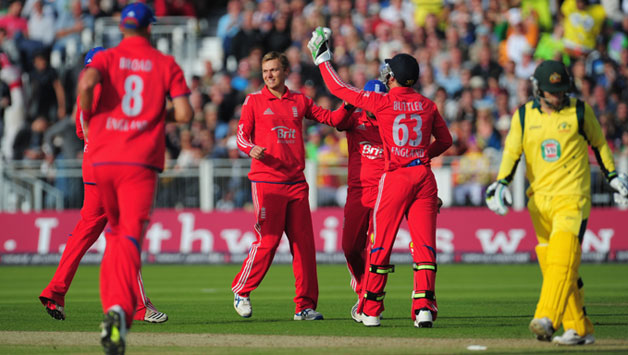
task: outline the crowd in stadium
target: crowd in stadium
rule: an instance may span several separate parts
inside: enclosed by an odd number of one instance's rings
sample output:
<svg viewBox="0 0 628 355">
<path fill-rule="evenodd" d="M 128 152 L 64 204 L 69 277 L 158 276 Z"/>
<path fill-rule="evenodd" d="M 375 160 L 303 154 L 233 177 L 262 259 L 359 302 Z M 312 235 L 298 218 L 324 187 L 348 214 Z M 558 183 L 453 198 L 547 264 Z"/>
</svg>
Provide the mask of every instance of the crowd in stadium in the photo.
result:
<svg viewBox="0 0 628 355">
<path fill-rule="evenodd" d="M 242 158 L 235 143 L 235 132 L 242 103 L 246 95 L 261 89 L 261 56 L 271 50 L 287 53 L 291 66 L 287 87 L 307 93 L 320 107 L 333 108 L 341 103 L 328 93 L 306 47 L 312 30 L 317 26 L 329 26 L 333 31 L 333 62 L 344 81 L 360 88 L 370 79 L 377 78 L 382 61 L 400 52 L 410 53 L 419 61 L 421 72 L 417 90 L 435 101 L 454 138 L 454 144 L 444 155 L 461 157 L 454 160 L 455 183 L 460 193 L 459 203 L 482 204 L 482 190 L 493 178 L 488 167 L 500 154 L 513 112 L 531 97 L 530 77 L 541 59 L 561 59 L 568 65 L 573 77 L 574 93 L 593 107 L 615 156 L 628 156 L 628 1 L 555 0 L 551 1 L 443 0 L 230 0 L 219 10 L 224 14 L 212 22 L 212 30 L 222 43 L 225 58 L 219 67 L 205 60 L 202 73 L 188 73 L 194 117 L 191 123 L 184 125 L 172 123 L 167 126 L 167 158 L 175 161 L 178 168 L 196 166 L 204 158 Z M 63 56 L 69 39 L 83 36 L 87 27 L 93 29 L 95 18 L 115 15 L 128 2 L 123 0 L 27 0 L 2 2 L 0 21 L 1 77 L 2 153 L 6 159 L 81 159 L 82 143 L 75 136 L 71 115 L 76 99 L 76 82 L 83 62 L 61 72 L 50 65 L 50 55 L 56 51 Z M 343 134 L 332 128 L 307 122 L 306 158 L 323 163 L 336 163 L 346 159 L 346 142 Z M 202 1 L 156 0 L 146 2 L 155 9 L 157 16 L 209 16 Z M 323 174 L 318 188 L 336 187 L 339 182 Z M 23 94 L 23 103 L 12 92 L 19 89 Z M 82 53 L 90 48 L 77 48 Z"/>
</svg>

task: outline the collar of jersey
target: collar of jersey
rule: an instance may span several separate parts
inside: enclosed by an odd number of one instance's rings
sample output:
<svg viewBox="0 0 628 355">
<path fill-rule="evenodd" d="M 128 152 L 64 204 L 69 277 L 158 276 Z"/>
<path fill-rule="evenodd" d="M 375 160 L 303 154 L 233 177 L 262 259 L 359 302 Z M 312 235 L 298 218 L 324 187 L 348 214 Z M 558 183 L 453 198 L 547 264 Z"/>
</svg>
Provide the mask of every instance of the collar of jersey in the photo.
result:
<svg viewBox="0 0 628 355">
<path fill-rule="evenodd" d="M 267 99 L 271 100 L 276 99 L 280 99 L 285 100 L 283 99 L 293 100 L 293 93 L 289 90 L 287 86 L 286 85 L 286 90 L 282 96 L 281 98 L 277 98 L 276 96 L 272 94 L 266 85 L 262 88 L 262 93 Z"/>
<path fill-rule="evenodd" d="M 120 42 L 119 46 L 124 47 L 149 46 L 151 46 L 149 40 L 143 37 L 139 36 L 132 36 L 124 39 Z"/>
<path fill-rule="evenodd" d="M 543 112 L 541 108 L 540 100 L 535 98 L 533 101 L 532 107 L 533 109 L 537 108 L 540 113 L 544 113 Z M 567 105 L 563 106 L 563 109 L 569 107 L 571 107 L 572 103 L 572 100 L 568 97 L 566 97 L 565 100 L 567 100 Z M 556 111 L 559 112 L 561 111 Z M 561 110 L 562 112 L 562 109 Z"/>
</svg>

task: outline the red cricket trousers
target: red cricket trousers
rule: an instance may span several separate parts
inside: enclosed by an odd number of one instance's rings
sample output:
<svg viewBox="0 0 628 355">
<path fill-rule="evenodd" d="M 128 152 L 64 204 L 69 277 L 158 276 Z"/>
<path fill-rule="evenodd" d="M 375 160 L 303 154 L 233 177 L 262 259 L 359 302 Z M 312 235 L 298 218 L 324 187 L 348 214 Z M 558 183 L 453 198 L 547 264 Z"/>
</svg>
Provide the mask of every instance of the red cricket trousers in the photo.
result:
<svg viewBox="0 0 628 355">
<path fill-rule="evenodd" d="M 357 187 L 349 185 L 346 202 L 344 209 L 344 221 L 342 235 L 342 247 L 347 263 L 348 268 L 351 275 L 351 288 L 360 296 L 362 288 L 362 283 L 366 262 L 366 247 L 370 232 L 372 213 L 378 193 L 378 186 Z"/>
<path fill-rule="evenodd" d="M 95 166 L 94 171 L 96 182 L 100 191 L 109 226 L 105 233 L 106 239 L 106 247 L 101 265 L 100 280 L 100 289 L 102 306 L 104 313 L 114 305 L 118 305 L 125 311 L 127 326 L 131 326 L 132 321 L 139 295 L 137 288 L 139 273 L 141 266 L 141 248 L 151 212 L 157 181 L 157 172 L 144 166 L 132 165 L 107 164 Z"/>
<path fill-rule="evenodd" d="M 68 238 L 59 264 L 51 281 L 40 295 L 41 302 L 45 305 L 46 299 L 50 299 L 60 305 L 65 307 L 65 296 L 73 280 L 82 258 L 87 251 L 97 240 L 107 224 L 107 220 L 100 194 L 95 182 L 92 164 L 86 151 L 85 152 L 82 165 L 82 172 L 84 184 L 84 199 L 80 214 L 81 218 Z M 137 292 L 139 296 L 135 314 L 135 320 L 143 320 L 145 315 L 147 299 L 145 293 L 141 275 L 137 276 Z"/>
<path fill-rule="evenodd" d="M 293 256 L 293 272 L 295 277 L 296 295 L 294 299 L 296 305 L 295 314 L 307 308 L 316 309 L 318 297 L 318 287 L 313 230 L 308 195 L 309 188 L 306 182 L 291 184 L 283 184 L 252 182 L 252 195 L 256 218 L 255 230 L 258 238 L 252 245 L 240 271 L 236 276 L 232 284 L 233 292 L 246 297 L 258 287 L 271 265 L 282 236 L 285 230 L 290 246 L 290 250 Z"/>
<path fill-rule="evenodd" d="M 363 285 L 364 295 L 360 302 L 359 311 L 371 316 L 379 316 L 384 310 L 383 296 L 388 274 L 391 251 L 403 216 L 406 216 L 414 248 L 412 255 L 414 262 L 414 287 L 412 307 L 412 315 L 414 319 L 414 311 L 426 307 L 431 309 L 436 317 L 436 305 L 434 296 L 436 263 L 436 248 L 435 241 L 437 206 L 437 184 L 430 168 L 420 165 L 419 166 L 407 167 L 384 173 L 380 181 L 378 197 L 374 209 L 373 225 L 374 231 L 374 238 L 368 249 L 367 263 Z"/>
</svg>

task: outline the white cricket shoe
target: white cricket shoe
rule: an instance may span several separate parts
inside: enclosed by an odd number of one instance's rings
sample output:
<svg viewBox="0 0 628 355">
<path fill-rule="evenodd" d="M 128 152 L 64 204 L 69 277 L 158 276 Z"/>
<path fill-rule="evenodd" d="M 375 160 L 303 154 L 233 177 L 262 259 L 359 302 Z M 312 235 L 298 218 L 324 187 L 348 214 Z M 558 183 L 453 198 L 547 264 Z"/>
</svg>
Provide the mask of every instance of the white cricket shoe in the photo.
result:
<svg viewBox="0 0 628 355">
<path fill-rule="evenodd" d="M 167 314 L 160 312 L 155 309 L 152 309 L 147 307 L 144 319 L 144 321 L 151 323 L 162 323 L 167 322 L 168 318 Z"/>
<path fill-rule="evenodd" d="M 146 299 L 146 310 L 144 320 L 145 322 L 154 323 L 163 323 L 167 321 L 169 319 L 167 314 L 159 311 L 156 308 L 149 299 Z"/>
<path fill-rule="evenodd" d="M 589 345 L 595 343 L 595 338 L 592 334 L 588 334 L 584 336 L 580 336 L 574 329 L 567 329 L 561 336 L 557 336 L 552 339 L 552 343 L 559 345 Z"/>
<path fill-rule="evenodd" d="M 549 318 L 544 317 L 542 318 L 534 318 L 530 323 L 529 328 L 533 333 L 537 335 L 537 340 L 542 341 L 551 341 L 553 335 L 555 331 L 551 322 Z"/>
<path fill-rule="evenodd" d="M 417 328 L 432 328 L 433 324 L 433 317 L 431 311 L 427 308 L 423 308 L 414 312 L 416 312 L 415 322 L 414 320 L 414 326 Z"/>
<path fill-rule="evenodd" d="M 351 316 L 355 322 L 361 323 L 362 321 L 362 314 L 357 312 L 358 307 L 359 303 L 359 299 L 351 309 Z"/>
<path fill-rule="evenodd" d="M 381 324 L 379 316 L 369 316 L 361 312 L 360 317 L 362 322 L 364 326 L 371 327 L 377 327 Z"/>
<path fill-rule="evenodd" d="M 125 314 L 119 305 L 115 305 L 109 309 L 105 315 L 101 324 L 101 341 L 105 354 L 125 354 L 125 340 L 127 332 L 125 318 Z"/>
<path fill-rule="evenodd" d="M 294 320 L 322 320 L 324 319 L 323 315 L 319 312 L 318 312 L 311 308 L 308 308 L 303 310 L 298 313 L 294 314 Z"/>
<path fill-rule="evenodd" d="M 236 311 L 240 316 L 244 318 L 248 318 L 251 317 L 252 313 L 252 308 L 251 304 L 250 299 L 249 297 L 244 297 L 237 295 L 239 294 L 234 294 L 234 307 Z"/>
</svg>

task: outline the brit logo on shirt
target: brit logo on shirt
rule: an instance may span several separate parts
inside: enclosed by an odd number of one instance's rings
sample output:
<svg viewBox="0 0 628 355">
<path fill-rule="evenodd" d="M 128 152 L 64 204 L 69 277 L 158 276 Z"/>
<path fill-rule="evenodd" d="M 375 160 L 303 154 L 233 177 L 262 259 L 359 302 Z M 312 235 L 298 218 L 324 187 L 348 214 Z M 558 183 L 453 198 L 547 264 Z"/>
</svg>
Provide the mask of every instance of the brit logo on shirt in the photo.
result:
<svg viewBox="0 0 628 355">
<path fill-rule="evenodd" d="M 298 111 L 296 106 L 292 106 L 292 110 L 293 116 L 294 118 L 298 118 Z"/>
<path fill-rule="evenodd" d="M 544 160 L 548 162 L 554 162 L 560 159 L 561 155 L 561 147 L 559 142 L 553 139 L 547 139 L 541 143 L 541 153 Z"/>
<path fill-rule="evenodd" d="M 288 127 L 284 126 L 276 126 L 270 130 L 275 132 L 277 136 L 277 143 L 290 144 L 291 144 L 295 143 L 296 139 L 296 129 L 292 129 Z"/>
<path fill-rule="evenodd" d="M 368 141 L 361 141 L 359 144 L 361 148 L 360 153 L 363 157 L 373 160 L 374 159 L 379 159 L 383 158 L 383 148 L 381 147 L 376 146 L 372 145 L 372 143 Z"/>
</svg>

